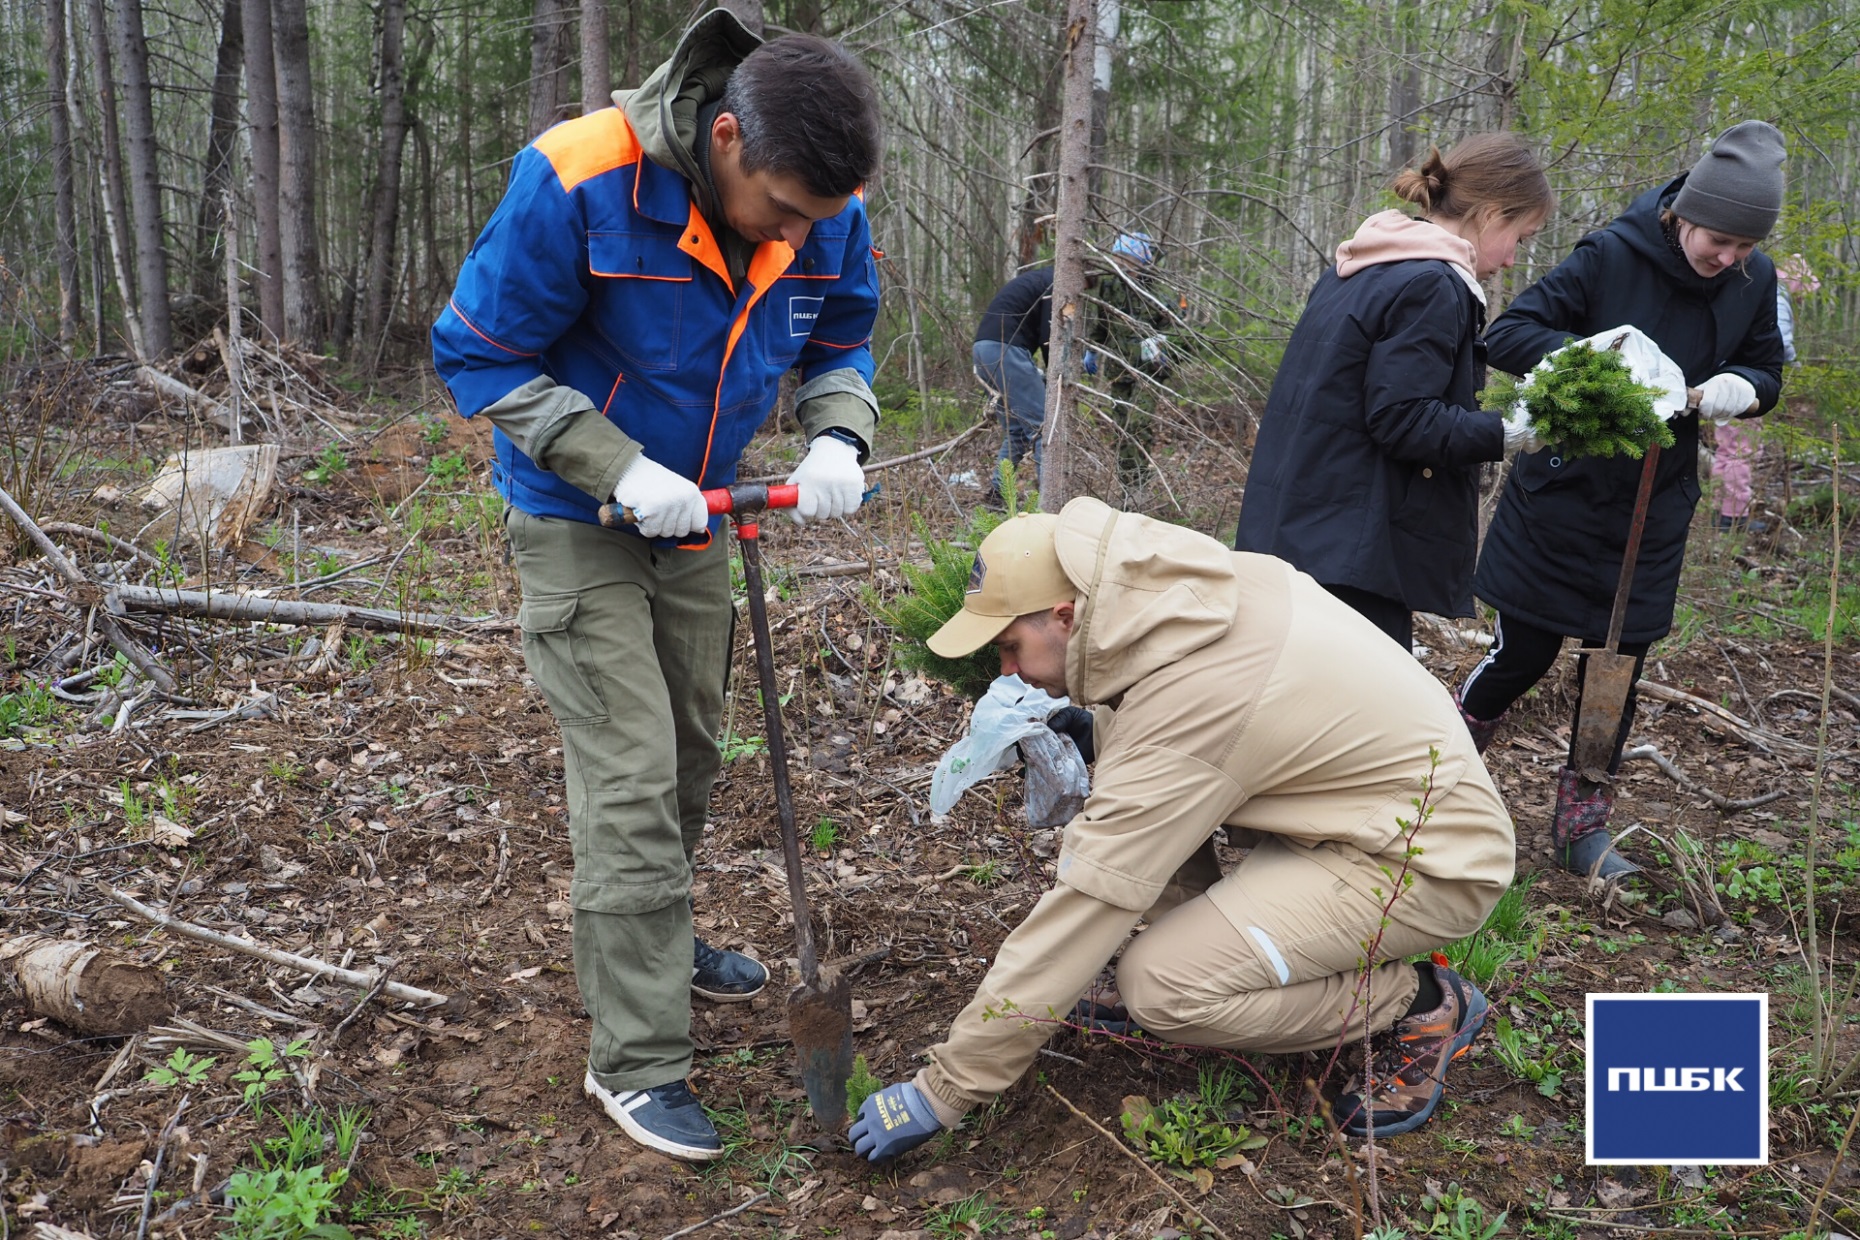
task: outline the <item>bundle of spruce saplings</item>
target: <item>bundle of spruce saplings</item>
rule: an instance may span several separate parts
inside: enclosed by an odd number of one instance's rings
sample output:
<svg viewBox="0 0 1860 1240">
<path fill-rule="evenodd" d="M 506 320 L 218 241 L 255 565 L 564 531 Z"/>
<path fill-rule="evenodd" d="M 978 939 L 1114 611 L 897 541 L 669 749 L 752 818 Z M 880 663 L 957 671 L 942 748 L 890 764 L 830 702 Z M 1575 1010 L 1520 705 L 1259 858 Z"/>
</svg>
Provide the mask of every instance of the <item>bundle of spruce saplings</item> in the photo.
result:
<svg viewBox="0 0 1860 1240">
<path fill-rule="evenodd" d="M 1548 365 L 1521 379 L 1499 373 L 1482 395 L 1482 407 L 1509 411 L 1521 402 L 1538 437 L 1546 445 L 1555 445 L 1563 458 L 1624 455 L 1640 459 L 1652 442 L 1669 449 L 1675 443 L 1672 429 L 1655 410 L 1654 400 L 1663 390 L 1637 382 L 1629 366 L 1619 353 L 1577 342 L 1552 355 Z"/>
</svg>

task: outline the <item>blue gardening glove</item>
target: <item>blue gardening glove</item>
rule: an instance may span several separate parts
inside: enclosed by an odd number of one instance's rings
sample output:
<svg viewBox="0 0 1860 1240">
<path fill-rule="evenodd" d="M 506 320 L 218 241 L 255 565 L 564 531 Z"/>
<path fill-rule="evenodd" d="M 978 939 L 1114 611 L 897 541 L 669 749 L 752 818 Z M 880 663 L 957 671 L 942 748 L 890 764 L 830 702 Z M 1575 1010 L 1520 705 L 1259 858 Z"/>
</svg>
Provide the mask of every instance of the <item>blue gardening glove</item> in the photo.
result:
<svg viewBox="0 0 1860 1240">
<path fill-rule="evenodd" d="M 1095 350 L 1087 349 L 1084 354 L 1081 365 L 1081 369 L 1084 374 L 1093 376 L 1097 375 L 1099 370 L 1098 361 L 1098 356 Z"/>
<path fill-rule="evenodd" d="M 1046 725 L 1054 732 L 1072 739 L 1082 759 L 1089 765 L 1095 761 L 1094 726 L 1094 717 L 1088 709 L 1073 705 L 1069 705 L 1054 712 L 1045 719 Z"/>
<path fill-rule="evenodd" d="M 866 1099 L 848 1133 L 856 1153 L 875 1163 L 893 1158 L 925 1142 L 943 1129 L 917 1088 L 907 1081 L 885 1087 Z"/>
</svg>

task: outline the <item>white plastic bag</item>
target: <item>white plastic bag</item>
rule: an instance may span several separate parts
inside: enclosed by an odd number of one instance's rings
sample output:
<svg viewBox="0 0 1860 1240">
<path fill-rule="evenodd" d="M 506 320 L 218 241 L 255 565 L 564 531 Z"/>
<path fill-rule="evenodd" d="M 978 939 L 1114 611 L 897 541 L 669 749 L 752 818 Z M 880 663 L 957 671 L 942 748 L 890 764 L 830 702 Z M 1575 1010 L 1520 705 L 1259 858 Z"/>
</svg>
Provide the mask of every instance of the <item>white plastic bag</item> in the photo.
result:
<svg viewBox="0 0 1860 1240">
<path fill-rule="evenodd" d="M 1045 722 L 1049 714 L 1069 704 L 1067 697 L 1054 698 L 1043 690 L 1028 687 L 1018 676 L 999 676 L 973 708 L 969 731 L 939 761 L 932 778 L 931 809 L 934 816 L 947 814 L 963 792 L 993 772 L 1009 768 L 1018 760 L 1016 746 L 1021 739 L 1038 734 L 1053 735 Z M 1086 771 L 1075 747 L 1068 744 L 1063 747 L 1077 766 L 1077 774 L 1082 781 Z"/>
<path fill-rule="evenodd" d="M 1670 420 L 1685 410 L 1687 387 L 1683 371 L 1645 333 L 1630 325 L 1624 325 L 1571 343 L 1546 355 L 1520 383 L 1518 408 L 1523 408 L 1522 393 L 1536 374 L 1549 369 L 1558 353 L 1577 344 L 1585 344 L 1599 351 L 1615 351 L 1627 364 L 1636 382 L 1661 390 L 1653 399 L 1654 411 L 1664 420 Z M 1612 348 L 1619 339 L 1619 348 Z"/>
</svg>

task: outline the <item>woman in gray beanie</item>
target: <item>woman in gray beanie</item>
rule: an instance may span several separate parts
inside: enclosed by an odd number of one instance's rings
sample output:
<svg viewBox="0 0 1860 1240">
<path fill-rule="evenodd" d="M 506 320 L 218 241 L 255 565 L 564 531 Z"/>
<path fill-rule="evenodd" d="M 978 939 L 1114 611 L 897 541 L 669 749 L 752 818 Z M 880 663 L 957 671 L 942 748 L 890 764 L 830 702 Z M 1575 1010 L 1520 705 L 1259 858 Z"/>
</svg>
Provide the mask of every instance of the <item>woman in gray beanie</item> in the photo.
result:
<svg viewBox="0 0 1860 1240">
<path fill-rule="evenodd" d="M 1699 421 L 1760 416 L 1778 403 L 1784 354 L 1776 316 L 1776 271 L 1757 248 L 1779 216 L 1784 191 L 1782 134 L 1766 121 L 1748 121 L 1726 130 L 1688 173 L 1646 192 L 1605 228 L 1582 239 L 1566 259 L 1516 299 L 1487 332 L 1490 364 L 1521 376 L 1565 342 L 1631 323 L 1652 338 L 1703 394 L 1697 410 L 1672 419 L 1677 444 L 1660 457 L 1619 649 L 1639 659 L 1671 626 L 1686 538 L 1698 497 L 1697 450 Z M 1475 569 L 1474 592 L 1498 611 L 1495 645 L 1458 691 L 1463 715 L 1481 748 L 1489 744 L 1508 707 L 1550 669 L 1567 635 L 1592 648 L 1604 644 L 1643 462 L 1625 457 L 1569 459 L 1553 446 L 1515 460 Z M 1636 708 L 1630 691 L 1607 776 L 1598 783 L 1566 764 L 1560 773 L 1551 832 L 1553 858 L 1565 869 L 1612 878 L 1636 869 L 1613 849 L 1607 826 L 1613 807 L 1612 783 Z M 1587 660 L 1578 657 L 1578 696 Z"/>
</svg>

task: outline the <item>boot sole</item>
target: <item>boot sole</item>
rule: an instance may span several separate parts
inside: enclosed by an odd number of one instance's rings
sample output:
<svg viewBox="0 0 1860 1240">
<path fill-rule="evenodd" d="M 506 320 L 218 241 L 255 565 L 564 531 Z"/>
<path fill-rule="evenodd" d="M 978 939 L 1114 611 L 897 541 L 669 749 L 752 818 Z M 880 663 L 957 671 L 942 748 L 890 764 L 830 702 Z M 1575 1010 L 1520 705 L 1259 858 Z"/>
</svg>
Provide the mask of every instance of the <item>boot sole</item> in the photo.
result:
<svg viewBox="0 0 1860 1240">
<path fill-rule="evenodd" d="M 647 1148 L 687 1161 L 711 1161 L 724 1157 L 724 1149 L 688 1145 L 652 1132 L 641 1125 L 623 1108 L 612 1094 L 602 1090 L 589 1072 L 584 1078 L 584 1091 L 622 1130 L 630 1139 Z"/>
<path fill-rule="evenodd" d="M 1472 996 L 1474 1000 L 1467 1020 L 1453 1038 L 1453 1049 L 1447 1060 L 1448 1066 L 1467 1052 L 1483 1028 L 1483 1024 L 1489 1012 L 1489 1002 L 1480 990 L 1472 989 Z M 1432 1117 L 1445 1093 L 1445 1073 L 1443 1069 L 1441 1086 L 1422 1110 L 1397 1123 L 1375 1126 L 1375 1135 L 1379 1138 L 1407 1133 L 1423 1125 Z M 1348 1135 L 1360 1137 L 1366 1135 L 1366 1128 L 1346 1126 L 1342 1130 Z"/>
</svg>

